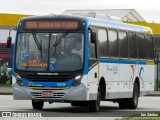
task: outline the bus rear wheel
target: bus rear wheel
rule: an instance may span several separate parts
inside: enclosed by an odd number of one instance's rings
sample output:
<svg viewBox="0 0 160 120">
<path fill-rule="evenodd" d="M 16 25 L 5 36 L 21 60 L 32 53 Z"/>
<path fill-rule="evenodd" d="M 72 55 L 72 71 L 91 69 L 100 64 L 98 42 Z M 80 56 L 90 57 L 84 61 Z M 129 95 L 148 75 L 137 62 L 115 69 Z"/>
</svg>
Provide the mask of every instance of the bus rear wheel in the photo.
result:
<svg viewBox="0 0 160 120">
<path fill-rule="evenodd" d="M 36 101 L 32 100 L 32 105 L 33 109 L 42 109 L 44 104 L 44 101 Z"/>
<path fill-rule="evenodd" d="M 89 111 L 92 112 L 99 112 L 100 108 L 101 97 L 101 93 L 99 92 L 101 92 L 100 87 L 98 87 L 97 98 L 97 100 L 91 101 L 89 103 Z"/>
<path fill-rule="evenodd" d="M 137 83 L 134 83 L 133 97 L 131 98 L 129 98 L 128 103 L 128 108 L 131 109 L 136 109 L 138 105 L 139 95 L 139 88 Z"/>
<path fill-rule="evenodd" d="M 122 109 L 128 109 L 126 108 L 132 109 L 136 109 L 138 105 L 139 93 L 139 88 L 137 83 L 134 83 L 133 95 L 132 98 L 128 98 L 119 100 L 118 104 L 119 102 L 119 108 Z"/>
</svg>

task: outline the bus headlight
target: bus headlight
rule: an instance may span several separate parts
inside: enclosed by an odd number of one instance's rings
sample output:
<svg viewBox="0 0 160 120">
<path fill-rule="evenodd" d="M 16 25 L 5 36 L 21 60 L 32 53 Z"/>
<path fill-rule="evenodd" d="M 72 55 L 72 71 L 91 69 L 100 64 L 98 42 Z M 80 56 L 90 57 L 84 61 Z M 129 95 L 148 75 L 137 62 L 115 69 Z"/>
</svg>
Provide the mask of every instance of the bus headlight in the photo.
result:
<svg viewBox="0 0 160 120">
<path fill-rule="evenodd" d="M 77 75 L 74 80 L 72 84 L 72 86 L 74 86 L 75 87 L 80 85 L 81 83 L 82 75 Z"/>
<path fill-rule="evenodd" d="M 24 85 L 23 81 L 20 75 L 16 73 L 16 81 L 17 85 L 21 86 L 25 86 Z"/>
</svg>

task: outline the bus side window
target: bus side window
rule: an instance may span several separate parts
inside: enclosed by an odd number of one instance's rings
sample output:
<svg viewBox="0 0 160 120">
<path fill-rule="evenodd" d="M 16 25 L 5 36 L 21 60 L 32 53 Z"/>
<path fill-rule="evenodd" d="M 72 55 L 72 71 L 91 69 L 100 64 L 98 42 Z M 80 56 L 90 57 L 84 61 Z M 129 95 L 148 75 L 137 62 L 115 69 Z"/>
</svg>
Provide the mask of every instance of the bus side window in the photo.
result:
<svg viewBox="0 0 160 120">
<path fill-rule="evenodd" d="M 132 59 L 137 59 L 137 43 L 136 34 L 134 33 L 128 32 L 129 48 L 129 55 L 131 59 L 134 58 Z"/>
<path fill-rule="evenodd" d="M 137 34 L 138 50 L 138 59 L 145 59 L 146 58 L 145 51 L 145 42 L 144 35 L 142 34 Z"/>
<path fill-rule="evenodd" d="M 108 46 L 107 41 L 107 33 L 106 29 L 98 29 L 98 33 L 97 31 L 98 35 L 98 44 L 97 42 L 98 48 L 98 55 L 101 59 L 101 57 L 104 58 L 105 56 L 105 58 L 109 56 Z"/>
<path fill-rule="evenodd" d="M 108 36 L 109 40 L 109 53 L 110 57 L 114 57 L 119 58 L 118 46 L 118 42 L 117 39 L 118 41 L 117 31 L 115 30 L 108 30 L 108 34 L 109 38 Z"/>
<path fill-rule="evenodd" d="M 147 35 L 145 36 L 146 44 L 146 58 L 150 60 L 152 60 L 154 58 L 153 53 L 153 49 L 152 36 L 151 35 Z"/>
<path fill-rule="evenodd" d="M 120 31 L 119 29 L 118 33 L 119 41 L 119 45 L 120 49 L 119 47 L 120 52 L 118 53 L 120 53 L 120 57 L 123 58 L 128 58 L 128 45 L 127 32 L 123 31 Z"/>
</svg>

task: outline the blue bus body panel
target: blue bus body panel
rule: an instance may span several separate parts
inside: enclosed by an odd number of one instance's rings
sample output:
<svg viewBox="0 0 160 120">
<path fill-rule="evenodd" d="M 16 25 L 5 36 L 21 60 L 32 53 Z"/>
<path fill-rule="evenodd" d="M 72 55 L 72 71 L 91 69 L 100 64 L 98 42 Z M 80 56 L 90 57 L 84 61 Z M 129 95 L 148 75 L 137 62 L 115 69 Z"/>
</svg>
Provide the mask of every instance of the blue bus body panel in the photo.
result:
<svg viewBox="0 0 160 120">
<path fill-rule="evenodd" d="M 16 34 L 14 46 L 13 52 L 12 63 L 12 75 L 15 76 L 15 63 L 16 55 L 16 51 L 17 47 L 16 49 L 17 45 L 16 42 L 17 44 L 18 33 L 18 29 L 20 21 L 18 23 Z"/>
<path fill-rule="evenodd" d="M 105 60 L 101 59 L 100 62 L 101 63 L 111 63 L 124 64 L 135 64 L 142 65 L 146 65 L 146 62 L 144 61 L 138 61 L 124 60 Z"/>
<path fill-rule="evenodd" d="M 46 88 L 59 87 L 67 87 L 67 88 L 71 87 L 71 86 L 73 82 L 73 80 L 69 80 L 66 82 L 42 82 L 36 81 L 38 82 L 34 81 L 34 82 L 26 80 L 27 79 L 23 79 L 24 85 L 26 87 L 42 87 Z"/>
<path fill-rule="evenodd" d="M 89 25 L 88 19 L 85 19 L 85 34 L 84 32 L 85 36 L 85 42 L 84 46 L 85 44 L 84 51 L 85 58 L 84 61 L 84 75 L 88 74 L 88 23 Z"/>
</svg>

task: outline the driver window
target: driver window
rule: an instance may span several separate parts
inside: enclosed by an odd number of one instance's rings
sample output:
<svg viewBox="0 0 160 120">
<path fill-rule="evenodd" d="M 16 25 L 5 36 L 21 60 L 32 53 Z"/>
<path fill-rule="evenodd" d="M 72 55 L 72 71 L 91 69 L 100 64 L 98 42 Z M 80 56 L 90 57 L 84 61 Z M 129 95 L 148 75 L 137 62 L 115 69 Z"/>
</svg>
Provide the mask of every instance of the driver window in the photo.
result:
<svg viewBox="0 0 160 120">
<path fill-rule="evenodd" d="M 90 36 L 91 38 L 91 33 L 89 33 L 89 37 L 88 50 L 88 57 L 91 58 L 96 58 L 96 53 L 95 50 L 96 52 L 95 47 L 95 43 L 91 43 L 91 39 Z"/>
<path fill-rule="evenodd" d="M 93 66 L 91 65 L 93 65 L 97 62 L 96 51 L 96 44 L 95 43 L 91 43 L 91 33 L 89 33 L 88 44 L 88 56 L 89 68 Z"/>
</svg>

